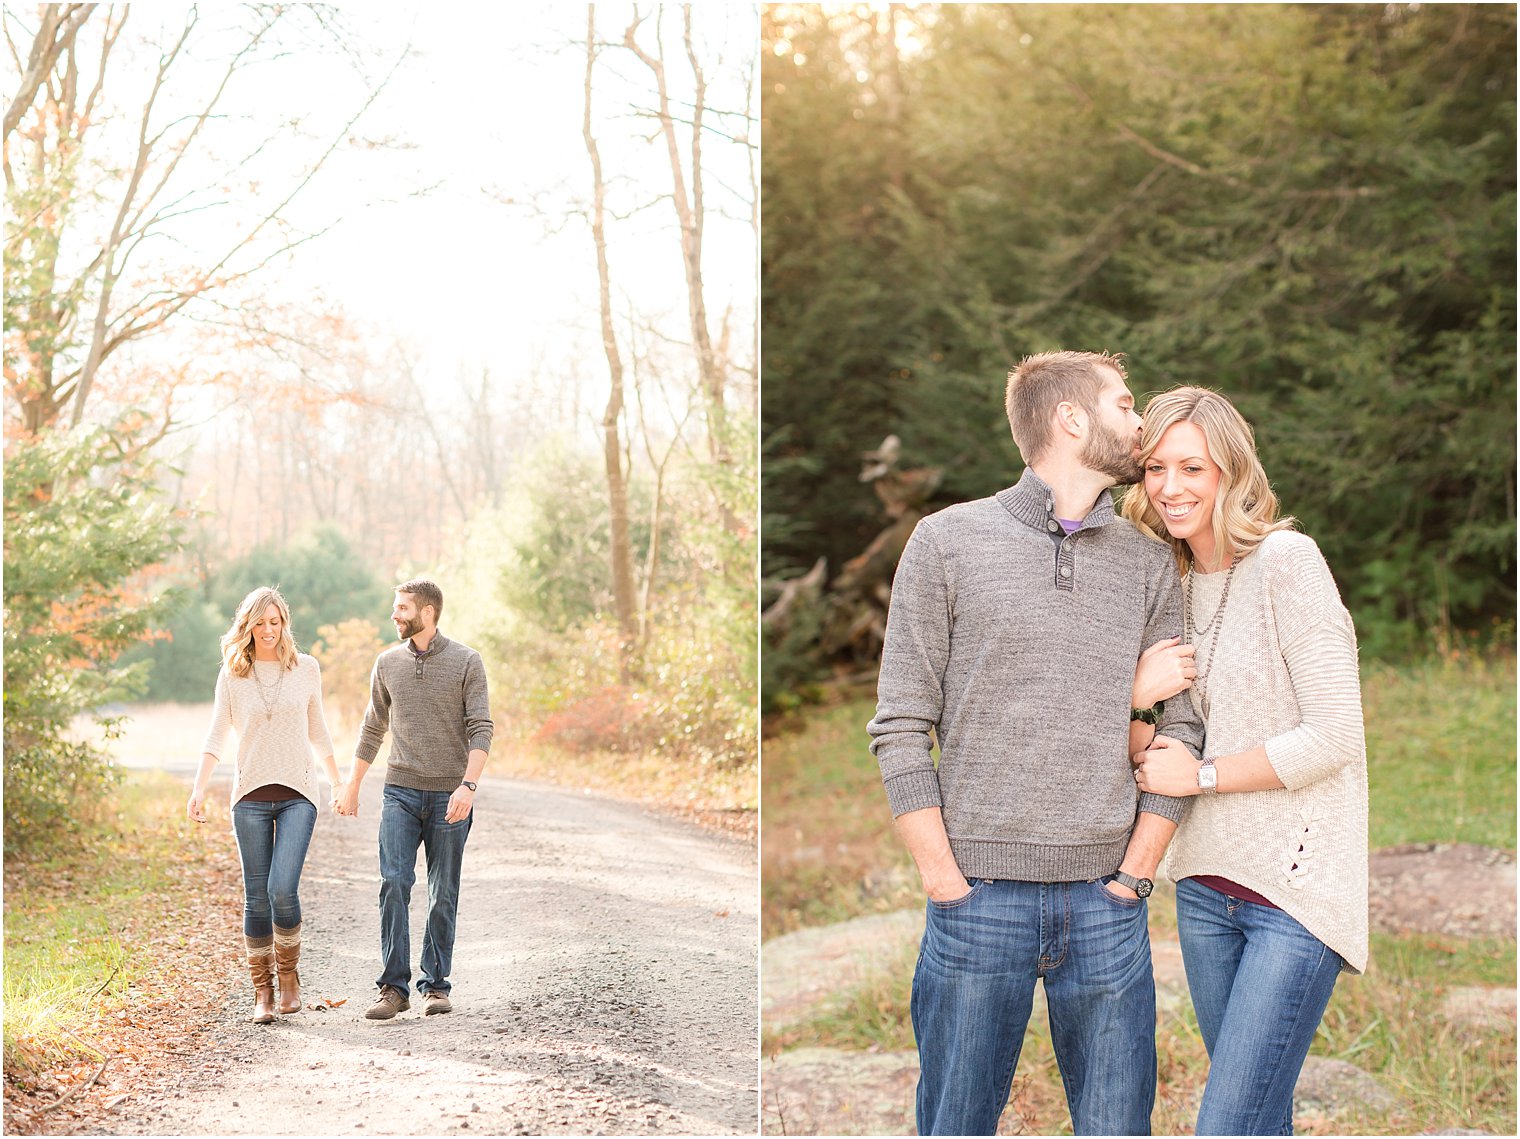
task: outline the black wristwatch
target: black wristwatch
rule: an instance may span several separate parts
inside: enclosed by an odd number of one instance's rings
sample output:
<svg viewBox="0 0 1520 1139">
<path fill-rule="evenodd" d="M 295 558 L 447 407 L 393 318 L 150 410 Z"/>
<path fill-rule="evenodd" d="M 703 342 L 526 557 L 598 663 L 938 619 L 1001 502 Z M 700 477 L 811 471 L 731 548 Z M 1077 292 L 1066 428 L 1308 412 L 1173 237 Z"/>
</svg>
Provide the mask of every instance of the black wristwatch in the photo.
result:
<svg viewBox="0 0 1520 1139">
<path fill-rule="evenodd" d="M 1153 880 L 1146 878 L 1137 878 L 1122 871 L 1115 871 L 1114 880 L 1135 892 L 1139 898 L 1147 898 L 1152 892 L 1154 887 Z"/>
<path fill-rule="evenodd" d="M 467 780 L 463 780 L 461 785 L 468 788 L 473 792 L 477 792 L 477 784 Z"/>
</svg>

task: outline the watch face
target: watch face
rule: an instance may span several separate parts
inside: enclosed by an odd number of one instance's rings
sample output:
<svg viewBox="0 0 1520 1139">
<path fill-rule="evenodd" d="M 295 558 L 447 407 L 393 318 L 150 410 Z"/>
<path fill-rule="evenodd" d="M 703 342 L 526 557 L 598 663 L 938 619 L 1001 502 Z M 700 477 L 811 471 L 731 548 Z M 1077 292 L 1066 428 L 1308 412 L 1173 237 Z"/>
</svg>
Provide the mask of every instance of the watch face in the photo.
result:
<svg viewBox="0 0 1520 1139">
<path fill-rule="evenodd" d="M 1198 775 L 1198 785 L 1202 788 L 1211 789 L 1217 786 L 1217 769 L 1211 764 L 1206 764 L 1200 767 Z"/>
<path fill-rule="evenodd" d="M 1136 888 L 1137 897 L 1146 898 L 1151 895 L 1153 888 L 1153 882 L 1149 879 L 1140 879 Z"/>
</svg>

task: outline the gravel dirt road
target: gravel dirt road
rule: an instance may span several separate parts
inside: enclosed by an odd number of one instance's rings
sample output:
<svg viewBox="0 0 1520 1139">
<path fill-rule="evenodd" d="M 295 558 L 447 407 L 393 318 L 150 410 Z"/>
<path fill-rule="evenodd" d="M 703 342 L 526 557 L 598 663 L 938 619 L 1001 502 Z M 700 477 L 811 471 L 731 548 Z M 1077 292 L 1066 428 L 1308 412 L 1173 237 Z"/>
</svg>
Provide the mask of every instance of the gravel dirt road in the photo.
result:
<svg viewBox="0 0 1520 1139">
<path fill-rule="evenodd" d="M 423 1017 L 420 1002 L 391 1022 L 365 1021 L 379 968 L 376 839 L 382 771 L 366 780 L 358 820 L 320 817 L 302 880 L 304 1011 L 263 1027 L 246 1022 L 252 998 L 245 965 L 231 953 L 214 967 L 226 974 L 229 995 L 224 1018 L 206 1037 L 208 1046 L 180 1059 L 185 1071 L 167 1091 L 125 1104 L 110 1130 L 118 1134 L 754 1134 L 758 1131 L 757 882 L 754 846 L 632 805 L 534 784 L 497 780 L 483 783 L 465 856 L 450 1014 Z M 425 876 L 421 855 L 412 901 L 414 974 L 425 912 Z M 321 1012 L 310 1006 L 324 1000 L 347 1002 Z"/>
</svg>

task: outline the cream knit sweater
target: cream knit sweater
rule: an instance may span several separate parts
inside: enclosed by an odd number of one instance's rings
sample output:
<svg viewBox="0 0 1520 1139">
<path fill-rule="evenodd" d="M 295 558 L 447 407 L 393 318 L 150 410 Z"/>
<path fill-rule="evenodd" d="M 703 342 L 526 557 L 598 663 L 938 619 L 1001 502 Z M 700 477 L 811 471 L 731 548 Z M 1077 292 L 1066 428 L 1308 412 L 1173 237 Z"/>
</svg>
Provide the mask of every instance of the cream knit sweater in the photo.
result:
<svg viewBox="0 0 1520 1139">
<path fill-rule="evenodd" d="M 1210 637 L 1195 632 L 1206 676 L 1202 694 L 1193 692 L 1206 726 L 1205 757 L 1224 757 L 1262 745 L 1284 788 L 1254 792 L 1201 794 L 1192 798 L 1168 853 L 1164 869 L 1173 882 L 1192 875 L 1216 875 L 1238 883 L 1272 901 L 1343 958 L 1348 972 L 1362 973 L 1368 958 L 1368 798 L 1365 743 L 1354 627 L 1326 563 L 1313 539 L 1293 531 L 1273 532 L 1236 567 L 1212 660 L 1206 655 Z M 1195 575 L 1190 583 L 1195 630 L 1207 623 L 1217 607 L 1225 574 Z"/>
<path fill-rule="evenodd" d="M 221 759 L 229 727 L 237 732 L 239 744 L 233 775 L 231 802 L 235 805 L 245 794 L 270 783 L 290 786 L 318 807 L 316 760 L 332 754 L 333 750 L 322 707 L 320 664 L 310 655 L 298 654 L 296 668 L 280 678 L 278 662 L 253 662 L 258 676 L 234 677 L 223 666 L 218 677 L 211 725 L 202 750 Z M 261 681 L 267 698 L 273 698 L 277 683 L 280 691 L 268 717 L 259 689 Z"/>
</svg>

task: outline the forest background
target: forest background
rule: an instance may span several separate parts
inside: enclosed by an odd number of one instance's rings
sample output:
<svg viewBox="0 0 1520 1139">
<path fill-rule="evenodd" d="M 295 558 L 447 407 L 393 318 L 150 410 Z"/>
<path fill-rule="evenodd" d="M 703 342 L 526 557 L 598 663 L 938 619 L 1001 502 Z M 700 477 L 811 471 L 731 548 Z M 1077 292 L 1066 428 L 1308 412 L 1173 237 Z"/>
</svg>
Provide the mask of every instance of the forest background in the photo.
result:
<svg viewBox="0 0 1520 1139">
<path fill-rule="evenodd" d="M 1224 391 L 1254 425 L 1262 459 L 1285 510 L 1321 545 L 1355 619 L 1364 657 L 1394 659 L 1470 641 L 1512 643 L 1515 599 L 1515 9 L 1508 5 L 986 5 L 844 8 L 775 4 L 764 9 L 763 562 L 768 604 L 823 557 L 829 583 L 771 633 L 765 654 L 766 709 L 789 707 L 832 668 L 870 670 L 878 647 L 885 584 L 913 518 L 863 567 L 847 567 L 891 521 L 861 475 L 862 455 L 897 435 L 900 472 L 932 472 L 903 510 L 929 510 L 1011 486 L 1022 468 L 1001 407 L 1005 372 L 1025 354 L 1057 348 L 1124 351 L 1137 397 L 1187 383 Z"/>
<path fill-rule="evenodd" d="M 1315 1134 L 1420 1134 L 1444 1128 L 1514 1131 L 1515 538 L 1515 9 L 1513 5 L 767 5 L 762 12 L 762 325 L 763 801 L 764 1131 L 880 1134 L 911 1129 L 916 1058 L 908 998 L 924 904 L 918 876 L 894 830 L 866 735 L 893 568 L 909 533 L 923 514 L 1012 485 L 1023 469 L 1001 404 L 1007 370 L 1026 354 L 1060 348 L 1125 352 L 1136 400 L 1183 383 L 1222 390 L 1247 416 L 1283 510 L 1320 544 L 1358 628 L 1367 726 L 1375 894 L 1372 968 L 1336 990 L 1301 1084 L 1295 1130 Z M 1157 1135 L 1191 1133 L 1209 1062 L 1179 976 L 1158 1019 Z M 1469 897 L 1494 922 L 1481 931 L 1389 920 L 1387 897 L 1431 897 L 1381 869 L 1394 857 L 1494 868 Z M 1070 1126 L 1047 1025 L 1035 1016 L 1002 1126 L 1008 1133 L 1059 1134 Z M 1148 909 L 1153 952 L 1180 965 L 1169 883 L 1162 879 Z M 1452 1023 L 1455 1001 L 1494 1010 L 1482 1025 Z M 1310 1071 L 1346 1077 L 1332 1093 Z"/>
<path fill-rule="evenodd" d="M 499 773 L 575 777 L 575 763 L 634 769 L 668 798 L 743 812 L 755 808 L 755 507 L 757 174 L 755 9 L 611 6 L 472 12 L 472 36 L 404 6 L 115 7 L 84 5 L 7 6 L 4 24 L 16 85 L 5 116 L 5 842 L 8 855 L 56 844 L 111 801 L 113 735 L 147 729 L 151 750 L 196 758 L 220 658 L 217 641 L 248 589 L 277 583 L 291 602 L 297 643 L 323 660 L 328 710 L 342 748 L 363 713 L 373 655 L 391 641 L 391 586 L 411 576 L 434 576 L 445 588 L 444 631 L 482 650 L 493 689 Z M 196 703 L 182 729 L 156 720 L 175 702 Z"/>
</svg>

